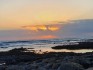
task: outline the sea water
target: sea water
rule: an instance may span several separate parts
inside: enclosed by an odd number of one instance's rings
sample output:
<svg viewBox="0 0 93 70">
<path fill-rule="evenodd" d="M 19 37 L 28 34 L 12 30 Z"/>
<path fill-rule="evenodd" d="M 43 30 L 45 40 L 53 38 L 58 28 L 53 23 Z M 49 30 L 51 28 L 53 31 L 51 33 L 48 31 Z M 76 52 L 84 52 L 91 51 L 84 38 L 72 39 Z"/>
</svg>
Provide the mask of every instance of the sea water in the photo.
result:
<svg viewBox="0 0 93 70">
<path fill-rule="evenodd" d="M 67 45 L 71 44 L 69 45 L 78 44 L 77 42 L 83 41 L 87 41 L 84 39 L 50 39 L 48 40 L 28 40 L 24 41 L 26 40 L 22 41 L 1 41 L 0 44 L 0 52 L 3 51 L 8 51 L 15 48 L 21 48 L 19 47 L 27 48 L 29 51 L 32 50 L 46 52 L 74 52 L 79 53 L 92 52 L 93 50 L 91 49 L 87 49 L 75 50 L 71 50 L 63 49 L 57 50 L 50 48 L 52 47 L 60 45 Z"/>
</svg>

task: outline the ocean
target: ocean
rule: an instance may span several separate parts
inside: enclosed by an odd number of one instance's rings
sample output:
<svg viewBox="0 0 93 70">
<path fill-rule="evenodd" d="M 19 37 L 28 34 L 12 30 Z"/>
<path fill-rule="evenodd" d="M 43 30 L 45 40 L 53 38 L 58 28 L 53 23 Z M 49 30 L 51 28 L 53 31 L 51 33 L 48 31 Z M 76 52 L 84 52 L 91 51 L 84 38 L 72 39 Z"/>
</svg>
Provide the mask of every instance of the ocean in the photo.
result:
<svg viewBox="0 0 93 70">
<path fill-rule="evenodd" d="M 75 44 L 74 43 L 82 41 L 80 42 L 85 41 L 87 40 L 85 39 L 76 39 L 72 38 L 74 39 L 56 39 L 42 40 L 26 40 L 20 41 L 22 40 L 16 41 L 0 41 L 0 52 L 4 51 L 8 51 L 15 48 L 20 48 L 21 47 L 26 48 L 30 51 L 34 50 L 38 52 L 37 53 L 41 52 L 39 51 L 44 52 L 72 52 L 79 53 L 92 52 L 93 50 L 91 49 L 87 49 L 75 50 L 71 50 L 63 49 L 57 50 L 50 48 L 52 47 L 60 45 L 68 44 L 69 46 L 69 43 Z"/>
</svg>

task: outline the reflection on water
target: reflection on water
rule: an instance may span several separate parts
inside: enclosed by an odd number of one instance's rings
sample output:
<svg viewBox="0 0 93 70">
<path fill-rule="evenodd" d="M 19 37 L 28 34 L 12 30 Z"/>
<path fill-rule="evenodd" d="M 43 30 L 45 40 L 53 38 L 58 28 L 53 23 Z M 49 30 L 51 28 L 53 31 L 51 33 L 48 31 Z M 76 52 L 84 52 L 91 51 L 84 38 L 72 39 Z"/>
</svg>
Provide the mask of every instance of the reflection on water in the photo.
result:
<svg viewBox="0 0 93 70">
<path fill-rule="evenodd" d="M 11 47 L 13 46 L 5 48 L 0 48 L 0 51 L 8 51 L 12 49 L 17 48 L 23 47 L 24 48 L 28 48 L 29 52 L 31 50 L 40 51 L 41 50 L 43 52 L 72 52 L 79 53 L 92 52 L 93 50 L 93 49 L 87 49 L 75 50 L 71 50 L 63 49 L 57 50 L 50 48 L 54 46 L 61 45 L 59 44 L 41 44 L 43 45 L 39 44 L 37 45 L 36 43 L 35 45 L 21 46 L 17 46 Z M 30 49 L 30 48 L 34 48 L 35 49 Z"/>
<path fill-rule="evenodd" d="M 80 39 L 72 40 L 66 40 L 56 39 L 54 40 L 38 40 L 24 41 L 18 41 L 4 42 L 0 42 L 0 51 L 8 51 L 15 48 L 21 48 L 19 47 L 28 48 L 35 48 L 33 49 L 28 49 L 29 51 L 32 50 L 40 51 L 45 52 L 74 52 L 79 53 L 92 52 L 93 50 L 93 49 L 88 49 L 74 50 L 66 50 L 68 49 L 55 50 L 50 47 L 52 47 L 60 45 L 68 44 L 66 45 L 71 44 L 79 44 L 76 42 L 82 41 Z"/>
</svg>

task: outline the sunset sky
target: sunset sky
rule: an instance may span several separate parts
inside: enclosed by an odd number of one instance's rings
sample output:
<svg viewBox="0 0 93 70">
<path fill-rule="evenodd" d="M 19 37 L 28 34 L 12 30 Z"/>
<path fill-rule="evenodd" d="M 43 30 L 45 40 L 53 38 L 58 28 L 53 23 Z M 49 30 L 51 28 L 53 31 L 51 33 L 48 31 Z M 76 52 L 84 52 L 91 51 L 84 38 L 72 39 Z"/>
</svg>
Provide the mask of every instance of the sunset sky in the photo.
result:
<svg viewBox="0 0 93 70">
<path fill-rule="evenodd" d="M 85 35 L 85 37 L 89 36 L 92 37 L 93 33 L 92 34 L 93 28 L 90 26 L 93 25 L 93 0 L 0 0 L 0 40 L 16 40 L 33 39 L 46 39 L 70 37 L 80 37 L 80 34 L 83 33 L 82 36 Z M 76 27 L 72 28 L 73 26 L 77 26 L 78 25 L 77 29 Z M 75 31 L 71 30 L 71 28 L 75 30 L 77 31 Z M 86 26 L 87 25 L 89 26 Z M 80 29 L 82 30 L 79 30 Z"/>
</svg>

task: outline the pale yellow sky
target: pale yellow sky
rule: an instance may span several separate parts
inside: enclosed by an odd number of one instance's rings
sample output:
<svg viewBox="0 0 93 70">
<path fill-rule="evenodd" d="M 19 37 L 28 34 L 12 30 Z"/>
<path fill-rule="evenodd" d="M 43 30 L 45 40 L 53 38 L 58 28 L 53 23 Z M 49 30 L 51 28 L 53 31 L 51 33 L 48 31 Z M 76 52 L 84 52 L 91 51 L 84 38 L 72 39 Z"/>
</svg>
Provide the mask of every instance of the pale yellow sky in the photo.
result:
<svg viewBox="0 0 93 70">
<path fill-rule="evenodd" d="M 0 30 L 3 29 L 17 29 L 23 27 L 21 26 L 32 25 L 47 24 L 51 24 L 52 22 L 52 24 L 56 22 L 71 20 L 86 19 L 93 19 L 93 0 L 0 0 Z"/>
</svg>

